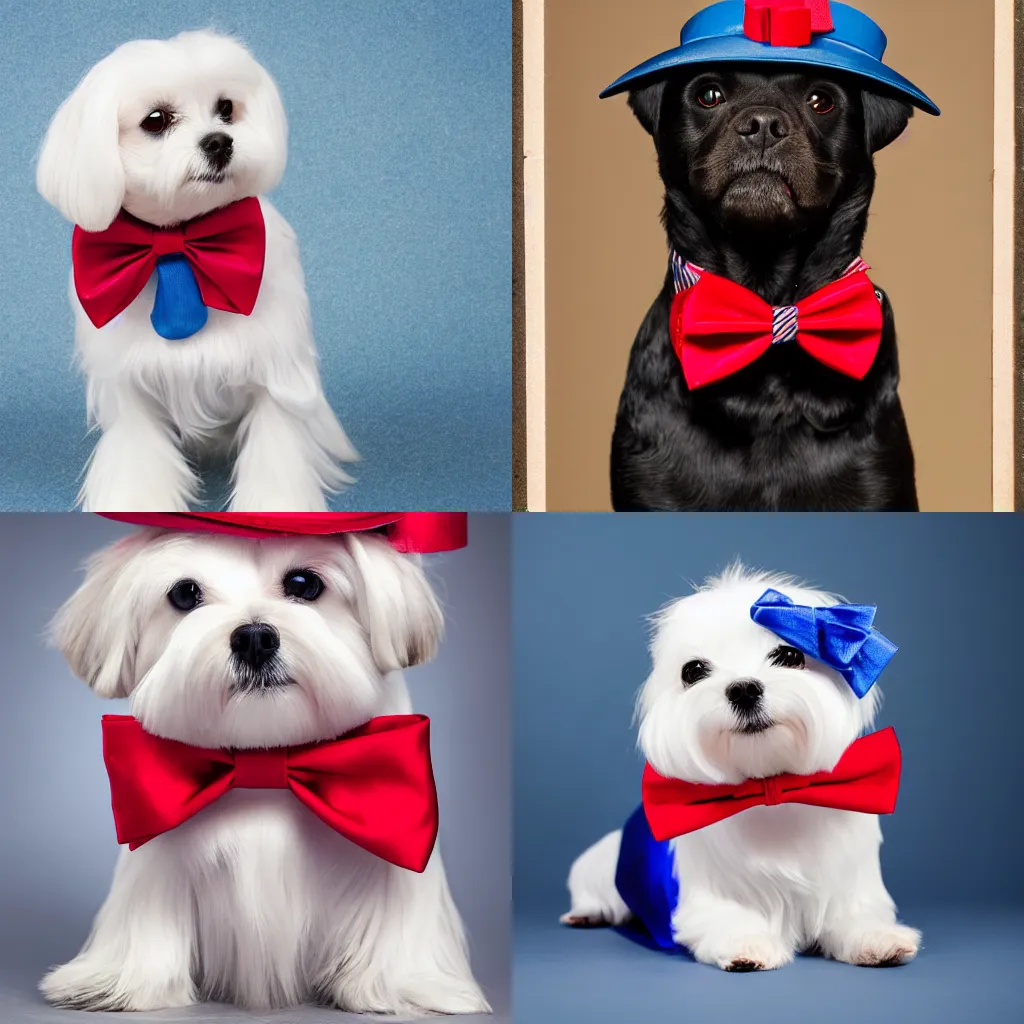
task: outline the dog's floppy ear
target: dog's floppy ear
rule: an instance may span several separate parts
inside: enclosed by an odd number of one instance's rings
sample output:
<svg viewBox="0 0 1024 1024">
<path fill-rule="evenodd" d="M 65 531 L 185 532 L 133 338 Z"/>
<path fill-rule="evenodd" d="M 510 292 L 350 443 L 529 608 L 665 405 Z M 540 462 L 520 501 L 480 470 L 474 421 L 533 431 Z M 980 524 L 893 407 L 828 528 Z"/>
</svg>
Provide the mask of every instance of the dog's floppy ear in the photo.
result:
<svg viewBox="0 0 1024 1024">
<path fill-rule="evenodd" d="M 874 153 L 886 147 L 902 134 L 914 112 L 913 107 L 909 104 L 897 99 L 865 91 L 862 95 L 867 148 L 870 153 Z"/>
<path fill-rule="evenodd" d="M 126 567 L 143 542 L 141 535 L 132 535 L 97 553 L 87 562 L 85 579 L 79 588 L 58 611 L 50 627 L 52 641 L 66 658 L 74 674 L 87 683 L 100 697 L 113 698 L 127 696 L 133 684 L 135 646 L 132 592 L 122 579 Z"/>
<path fill-rule="evenodd" d="M 358 570 L 357 599 L 360 616 L 368 633 L 374 659 L 382 672 L 394 671 L 428 661 L 433 657 L 443 629 L 443 618 L 438 602 L 417 557 L 398 553 L 385 539 L 373 535 L 359 536 L 352 534 L 347 537 L 348 549 Z"/>
<path fill-rule="evenodd" d="M 125 177 L 119 150 L 119 101 L 107 65 L 103 61 L 88 73 L 57 111 L 48 129 L 38 159 L 36 179 L 38 192 L 68 219 L 87 231 L 101 231 L 110 225 L 121 208 L 125 192 Z"/>
<path fill-rule="evenodd" d="M 641 89 L 630 91 L 628 99 L 628 104 L 640 123 L 649 134 L 656 136 L 660 119 L 660 114 L 666 81 L 660 81 Z"/>
<path fill-rule="evenodd" d="M 280 181 L 286 166 L 288 146 L 288 122 L 277 84 L 267 71 L 252 58 L 258 74 L 260 83 L 259 87 L 251 98 L 249 115 L 255 124 L 259 124 L 266 139 L 271 140 L 270 144 L 262 154 L 262 166 L 260 170 L 259 192 L 271 192 Z"/>
</svg>

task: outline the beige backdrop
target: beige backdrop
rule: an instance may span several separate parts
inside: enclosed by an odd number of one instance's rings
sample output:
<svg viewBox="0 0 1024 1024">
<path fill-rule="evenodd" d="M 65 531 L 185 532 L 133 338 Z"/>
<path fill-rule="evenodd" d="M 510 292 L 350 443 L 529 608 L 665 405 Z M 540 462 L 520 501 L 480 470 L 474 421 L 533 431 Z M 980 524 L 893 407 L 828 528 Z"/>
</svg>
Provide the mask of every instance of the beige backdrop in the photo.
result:
<svg viewBox="0 0 1024 1024">
<path fill-rule="evenodd" d="M 992 309 L 993 7 L 986 0 L 857 0 L 856 5 L 880 23 L 890 39 L 885 61 L 924 90 L 944 112 L 938 119 L 917 111 L 906 135 L 876 157 L 879 174 L 864 255 L 895 306 L 902 374 L 901 394 L 917 459 L 918 491 L 923 511 L 992 510 L 991 351 Z M 608 458 L 615 414 L 632 342 L 643 316 L 660 289 L 666 266 L 666 242 L 658 219 L 663 199 L 652 142 L 627 109 L 625 96 L 599 101 L 598 92 L 630 67 L 676 43 L 682 23 L 705 3 L 695 0 L 546 0 L 545 51 L 546 66 L 547 464 L 548 510 L 609 510 Z"/>
</svg>

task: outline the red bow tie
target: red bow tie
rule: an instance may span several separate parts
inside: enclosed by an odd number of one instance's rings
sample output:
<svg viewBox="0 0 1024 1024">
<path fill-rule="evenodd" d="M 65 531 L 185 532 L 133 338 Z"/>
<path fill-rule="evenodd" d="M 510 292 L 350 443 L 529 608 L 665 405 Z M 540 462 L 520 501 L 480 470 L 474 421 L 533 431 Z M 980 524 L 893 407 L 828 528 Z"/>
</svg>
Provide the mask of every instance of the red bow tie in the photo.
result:
<svg viewBox="0 0 1024 1024">
<path fill-rule="evenodd" d="M 265 253 L 265 226 L 258 198 L 249 197 L 173 228 L 158 228 L 138 220 L 122 210 L 107 230 L 89 233 L 76 226 L 73 233 L 72 254 L 76 293 L 90 321 L 101 328 L 129 305 L 140 294 L 155 269 L 159 256 L 183 253 L 194 274 L 204 306 L 249 316 L 255 305 L 262 279 Z"/>
<path fill-rule="evenodd" d="M 429 751 L 429 721 L 424 715 L 381 716 L 336 740 L 301 747 L 235 751 L 200 748 L 148 734 L 132 716 L 103 716 L 103 745 L 118 841 L 134 850 L 160 834 L 177 827 L 234 788 L 287 789 L 324 822 L 357 845 L 390 863 L 419 872 L 424 870 L 437 838 L 438 809 Z"/>
<path fill-rule="evenodd" d="M 676 266 L 677 287 L 682 286 L 673 302 L 670 320 L 672 341 L 689 387 L 695 389 L 714 383 L 750 365 L 774 345 L 794 342 L 821 363 L 854 379 L 863 379 L 874 362 L 880 344 L 883 320 L 880 302 L 860 260 L 841 279 L 818 290 L 794 306 L 772 307 L 750 290 L 730 280 L 686 264 L 682 271 Z"/>
<path fill-rule="evenodd" d="M 783 803 L 798 803 L 875 814 L 889 814 L 895 810 L 901 766 L 900 748 L 893 729 L 889 728 L 859 739 L 849 746 L 833 770 L 806 776 L 785 774 L 763 779 L 749 779 L 737 785 L 704 785 L 662 777 L 648 763 L 643 776 L 643 805 L 653 836 L 660 842 L 704 828 L 755 806 L 772 806 Z"/>
</svg>

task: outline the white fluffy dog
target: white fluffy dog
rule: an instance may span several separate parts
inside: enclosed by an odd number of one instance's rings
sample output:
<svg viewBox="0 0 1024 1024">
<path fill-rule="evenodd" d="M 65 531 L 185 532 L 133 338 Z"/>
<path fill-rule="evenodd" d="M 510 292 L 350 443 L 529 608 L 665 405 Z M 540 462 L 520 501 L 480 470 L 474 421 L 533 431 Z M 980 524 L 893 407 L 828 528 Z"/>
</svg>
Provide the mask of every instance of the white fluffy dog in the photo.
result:
<svg viewBox="0 0 1024 1024">
<path fill-rule="evenodd" d="M 90 460 L 79 500 L 84 509 L 104 511 L 185 511 L 198 499 L 200 483 L 189 459 L 210 452 L 234 452 L 232 509 L 247 511 L 316 511 L 326 509 L 324 494 L 350 481 L 338 464 L 359 459 L 323 395 L 298 249 L 294 231 L 266 199 L 260 198 L 266 233 L 265 267 L 252 315 L 209 308 L 205 327 L 184 340 L 164 340 L 149 321 L 157 289 L 155 273 L 135 300 L 104 327 L 95 327 L 79 302 L 73 275 L 69 294 L 75 315 L 77 356 L 87 379 L 88 420 L 102 434 Z M 43 144 L 37 167 L 37 186 L 42 195 L 85 232 L 105 231 L 122 209 L 147 224 L 163 228 L 178 225 L 242 199 L 273 190 L 285 170 L 288 123 L 273 79 L 237 41 L 208 31 L 186 32 L 166 41 L 142 40 L 125 43 L 93 67 L 56 113 Z"/>
<path fill-rule="evenodd" d="M 393 865 L 368 853 L 328 827 L 287 790 L 234 789 L 178 827 L 120 855 L 112 887 L 81 953 L 43 978 L 40 989 L 53 1004 L 88 1010 L 146 1010 L 189 1005 L 208 997 L 254 1008 L 289 1005 L 313 999 L 344 1010 L 405 1014 L 486 1012 L 489 1007 L 471 972 L 463 930 L 436 847 L 422 875 Z M 54 637 L 74 670 L 102 697 L 129 696 L 131 713 L 148 733 L 205 748 L 287 747 L 337 737 L 376 716 L 409 713 L 410 699 L 400 669 L 432 656 L 442 628 L 441 612 L 417 558 L 398 554 L 377 535 L 258 540 L 147 529 L 114 545 L 91 560 L 85 581 L 54 619 Z M 232 634 L 239 626 L 256 622 L 270 628 L 280 641 L 263 686 L 233 652 Z"/>
<path fill-rule="evenodd" d="M 751 619 L 751 606 L 771 587 L 801 605 L 824 606 L 840 603 L 835 596 L 809 589 L 791 578 L 748 572 L 737 565 L 685 598 L 672 603 L 656 617 L 652 646 L 652 670 L 638 697 L 639 745 L 649 764 L 662 776 L 702 784 L 729 784 L 786 773 L 805 775 L 833 769 L 848 746 L 872 724 L 881 696 L 876 685 L 860 700 L 838 672 L 803 654 Z M 890 965 L 908 961 L 917 954 L 921 933 L 897 922 L 893 901 L 883 884 L 879 860 L 881 832 L 877 815 L 793 803 L 752 808 L 670 841 L 680 896 L 671 917 L 671 937 L 701 962 L 730 970 L 774 969 L 791 961 L 796 952 L 817 948 L 827 956 L 857 965 Z M 578 857 L 568 879 L 572 908 L 561 920 L 577 926 L 624 923 L 631 915 L 614 883 L 622 833 L 616 831 Z M 755 704 L 730 701 L 728 693 L 735 683 L 757 698 Z"/>
</svg>

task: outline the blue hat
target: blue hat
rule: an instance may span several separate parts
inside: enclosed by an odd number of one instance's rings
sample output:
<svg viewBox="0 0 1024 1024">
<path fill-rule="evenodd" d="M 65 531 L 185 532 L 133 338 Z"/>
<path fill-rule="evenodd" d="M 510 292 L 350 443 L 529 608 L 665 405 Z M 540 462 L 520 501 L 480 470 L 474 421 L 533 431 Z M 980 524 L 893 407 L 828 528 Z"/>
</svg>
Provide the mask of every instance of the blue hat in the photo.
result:
<svg viewBox="0 0 1024 1024">
<path fill-rule="evenodd" d="M 817 0 L 723 0 L 698 12 L 683 26 L 679 46 L 651 58 L 617 79 L 601 93 L 601 99 L 643 84 L 640 80 L 677 67 L 727 62 L 792 64 L 835 69 L 867 79 L 903 96 L 914 105 L 937 116 L 940 109 L 917 87 L 881 62 L 888 41 L 883 31 L 871 18 L 846 4 Z"/>
</svg>

